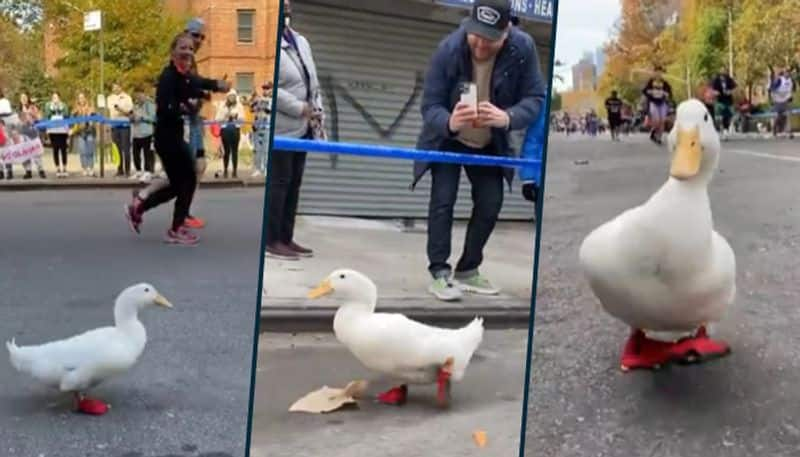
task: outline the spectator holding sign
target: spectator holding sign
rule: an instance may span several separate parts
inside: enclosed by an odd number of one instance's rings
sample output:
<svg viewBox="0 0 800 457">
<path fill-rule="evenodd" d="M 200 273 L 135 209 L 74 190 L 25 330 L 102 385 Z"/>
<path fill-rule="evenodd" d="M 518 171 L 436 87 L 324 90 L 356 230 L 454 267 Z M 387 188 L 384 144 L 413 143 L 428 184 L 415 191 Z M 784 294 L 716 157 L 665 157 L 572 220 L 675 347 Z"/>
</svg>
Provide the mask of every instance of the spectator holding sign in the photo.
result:
<svg viewBox="0 0 800 457">
<path fill-rule="evenodd" d="M 41 120 L 41 113 L 39 108 L 26 92 L 22 92 L 19 97 L 20 104 L 19 109 L 20 120 L 23 124 L 23 129 L 33 130 L 33 136 L 28 135 L 33 139 L 38 137 L 41 141 L 41 133 L 35 128 L 35 124 Z M 36 165 L 40 178 L 45 179 L 46 175 L 43 166 L 41 156 L 37 156 L 33 161 L 27 161 L 22 164 L 25 171 L 24 179 L 32 179 L 32 164 Z"/>
<path fill-rule="evenodd" d="M 23 136 L 28 140 L 35 140 L 39 139 L 39 133 L 34 124 L 39 120 L 34 115 L 32 110 L 23 110 L 20 111 L 19 116 L 21 124 L 20 126 L 20 130 Z M 45 179 L 46 177 L 42 161 L 42 155 L 37 155 L 33 159 L 23 162 L 23 167 L 25 171 L 24 179 L 32 179 L 32 167 L 35 163 L 40 178 Z"/>
<path fill-rule="evenodd" d="M 65 126 L 58 126 L 47 129 L 53 153 L 53 157 L 57 172 L 56 176 L 59 178 L 64 178 L 68 176 L 67 163 L 68 165 L 68 145 L 69 127 Z M 70 116 L 69 110 L 66 104 L 61 100 L 58 92 L 53 92 L 50 102 L 45 105 L 45 118 L 51 121 L 58 121 L 63 120 Z"/>
<path fill-rule="evenodd" d="M 527 129 L 541 113 L 547 90 L 540 68 L 535 43 L 531 36 L 510 24 L 511 4 L 510 0 L 475 0 L 471 16 L 441 42 L 433 57 L 426 77 L 422 105 L 423 128 L 417 143 L 417 149 L 449 151 L 470 155 L 514 156 L 515 152 L 511 146 L 510 131 Z M 412 189 L 427 171 L 431 170 L 432 182 L 429 207 L 427 253 L 429 262 L 428 269 L 433 279 L 428 291 L 442 301 L 460 300 L 463 291 L 494 296 L 500 291 L 478 271 L 483 259 L 483 250 L 493 231 L 503 205 L 505 180 L 510 186 L 515 172 L 510 168 L 442 163 L 416 162 Z M 471 182 L 473 209 L 467 228 L 463 251 L 453 273 L 450 263 L 454 205 L 457 199 L 462 166 Z"/>
</svg>

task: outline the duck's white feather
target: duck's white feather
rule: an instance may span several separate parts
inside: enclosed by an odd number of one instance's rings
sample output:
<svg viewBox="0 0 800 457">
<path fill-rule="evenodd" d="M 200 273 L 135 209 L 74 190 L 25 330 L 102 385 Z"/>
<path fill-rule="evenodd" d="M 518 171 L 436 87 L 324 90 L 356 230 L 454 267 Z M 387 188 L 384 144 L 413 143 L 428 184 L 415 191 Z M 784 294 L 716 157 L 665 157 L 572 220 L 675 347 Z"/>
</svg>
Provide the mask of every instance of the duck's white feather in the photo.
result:
<svg viewBox="0 0 800 457">
<path fill-rule="evenodd" d="M 483 334 L 482 318 L 477 318 L 465 327 L 458 329 L 447 329 L 434 327 L 414 321 L 401 314 L 350 312 L 341 308 L 335 319 L 334 328 L 338 340 L 347 347 L 362 364 L 371 369 L 410 383 L 430 383 L 435 381 L 438 369 L 452 356 L 453 360 L 452 380 L 460 381 L 475 351 L 481 342 Z"/>
<path fill-rule="evenodd" d="M 143 351 L 146 338 L 133 338 L 115 327 L 106 327 L 96 329 L 65 339 L 39 345 L 17 346 L 13 340 L 7 344 L 12 364 L 17 370 L 34 378 L 47 385 L 65 392 L 82 391 L 88 389 L 113 376 L 126 371 L 134 365 Z"/>
<path fill-rule="evenodd" d="M 114 307 L 114 326 L 97 328 L 71 337 L 38 345 L 18 346 L 14 339 L 6 343 L 11 364 L 17 371 L 30 376 L 48 386 L 67 392 L 79 392 L 89 389 L 114 376 L 130 369 L 137 361 L 145 348 L 147 337 L 145 329 L 138 317 L 138 310 L 157 303 L 167 307 L 172 307 L 150 284 L 137 284 L 126 289 L 117 297 Z"/>
<path fill-rule="evenodd" d="M 671 178 L 643 204 L 628 210 L 592 231 L 583 241 L 579 254 L 580 263 L 591 288 L 607 312 L 633 327 L 656 332 L 691 332 L 699 326 L 719 321 L 735 297 L 735 256 L 728 242 L 714 230 L 707 185 L 716 162 L 719 144 L 712 127 L 705 126 L 701 132 L 712 137 L 705 144 L 706 150 L 714 156 L 707 161 L 704 179 L 681 181 Z M 687 105 L 679 114 L 690 111 L 696 107 Z"/>
</svg>

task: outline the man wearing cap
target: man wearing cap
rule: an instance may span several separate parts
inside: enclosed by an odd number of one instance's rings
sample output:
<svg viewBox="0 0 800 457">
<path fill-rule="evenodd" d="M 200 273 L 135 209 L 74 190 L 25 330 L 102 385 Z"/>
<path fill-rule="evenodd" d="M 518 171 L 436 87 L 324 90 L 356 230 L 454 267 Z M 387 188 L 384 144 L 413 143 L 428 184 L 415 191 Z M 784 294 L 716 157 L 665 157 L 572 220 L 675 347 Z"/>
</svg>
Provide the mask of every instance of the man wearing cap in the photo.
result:
<svg viewBox="0 0 800 457">
<path fill-rule="evenodd" d="M 199 95 L 196 113 L 189 117 L 189 138 L 190 148 L 195 159 L 195 166 L 197 177 L 197 186 L 199 190 L 200 181 L 206 170 L 207 165 L 205 157 L 204 138 L 204 118 L 199 114 L 202 108 L 203 100 L 210 100 L 210 95 L 207 91 Z M 185 32 L 191 35 L 194 41 L 195 52 L 192 58 L 192 62 L 191 73 L 197 77 L 199 74 L 196 60 L 196 56 L 205 39 L 204 31 L 205 27 L 204 21 L 200 18 L 193 18 L 187 24 Z M 192 228 L 203 228 L 206 222 L 190 213 L 186 220 L 186 225 Z"/>
<path fill-rule="evenodd" d="M 542 77 L 535 45 L 532 37 L 511 24 L 511 4 L 509 0 L 475 0 L 471 16 L 441 42 L 432 59 L 426 78 L 422 104 L 423 128 L 417 143 L 417 149 L 457 152 L 465 154 L 508 156 L 516 155 L 510 143 L 510 131 L 527 129 L 542 111 L 546 93 L 546 84 Z M 462 255 L 453 272 L 448 261 L 450 257 L 454 206 L 457 198 L 462 165 L 433 162 L 415 162 L 412 190 L 427 171 L 431 171 L 432 183 L 429 207 L 427 252 L 429 260 L 429 271 L 434 279 L 428 290 L 442 301 L 460 300 L 463 291 L 480 294 L 494 295 L 500 292 L 479 271 L 484 248 L 494 228 L 502 207 L 505 180 L 510 187 L 515 171 L 511 168 L 463 165 L 472 187 L 473 210 L 468 226 Z M 473 101 L 461 100 L 464 88 L 471 85 L 476 91 Z"/>
</svg>

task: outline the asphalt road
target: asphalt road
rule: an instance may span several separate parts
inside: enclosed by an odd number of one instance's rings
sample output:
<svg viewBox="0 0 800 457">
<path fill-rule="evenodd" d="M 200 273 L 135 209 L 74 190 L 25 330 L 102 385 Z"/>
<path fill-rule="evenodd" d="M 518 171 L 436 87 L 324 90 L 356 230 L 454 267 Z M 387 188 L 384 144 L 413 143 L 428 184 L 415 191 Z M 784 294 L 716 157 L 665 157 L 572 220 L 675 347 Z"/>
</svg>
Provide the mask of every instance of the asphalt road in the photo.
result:
<svg viewBox="0 0 800 457">
<path fill-rule="evenodd" d="M 493 456 L 503 457 L 519 455 L 527 330 L 486 331 L 482 344 L 470 365 L 462 382 L 453 384 L 451 409 L 442 412 L 435 405 L 435 386 L 410 386 L 408 403 L 402 407 L 389 406 L 373 402 L 374 394 L 392 387 L 391 382 L 367 370 L 330 334 L 264 334 L 259 344 L 259 357 L 253 425 L 252 457 L 285 457 L 308 456 L 345 457 L 361 456 L 404 457 L 429 456 L 448 457 Z M 359 407 L 321 415 L 288 412 L 289 406 L 306 394 L 324 386 L 341 387 L 356 379 L 370 380 L 369 398 L 362 400 Z M 478 448 L 471 435 L 477 430 L 485 431 L 488 439 L 486 447 Z"/>
<path fill-rule="evenodd" d="M 665 181 L 667 170 L 667 153 L 638 137 L 617 145 L 606 140 L 566 139 L 557 135 L 550 140 L 539 272 L 531 395 L 528 412 L 527 455 L 555 457 L 612 456 L 682 457 L 700 455 L 705 457 L 800 456 L 800 331 L 800 272 L 797 198 L 800 193 L 800 150 L 796 141 L 734 141 L 724 144 L 721 169 L 709 188 L 716 229 L 729 240 L 737 256 L 738 298 L 728 317 L 717 327 L 717 335 L 732 344 L 733 354 L 725 359 L 699 366 L 676 367 L 660 372 L 632 372 L 624 375 L 618 368 L 620 352 L 629 329 L 602 312 L 577 268 L 578 247 L 586 233 L 626 209 L 642 202 Z"/>
<path fill-rule="evenodd" d="M 148 281 L 176 305 L 173 311 L 149 310 L 141 316 L 150 337 L 143 355 L 135 369 L 92 392 L 113 406 L 106 416 L 92 417 L 70 413 L 68 402 L 56 407 L 48 406 L 62 398 L 13 370 L 5 354 L 0 360 L 0 455 L 32 457 L 237 457 L 244 456 L 257 290 L 263 197 L 263 188 L 250 190 L 209 190 L 200 192 L 197 213 L 210 221 L 200 246 L 192 248 L 164 245 L 161 240 L 171 213 L 171 206 L 158 209 L 146 216 L 143 235 L 137 237 L 129 231 L 121 210 L 129 192 L 101 190 L 87 191 L 0 192 L 0 340 L 15 338 L 19 344 L 38 343 L 70 336 L 78 332 L 113 323 L 113 300 L 122 289 L 137 282 Z"/>
</svg>

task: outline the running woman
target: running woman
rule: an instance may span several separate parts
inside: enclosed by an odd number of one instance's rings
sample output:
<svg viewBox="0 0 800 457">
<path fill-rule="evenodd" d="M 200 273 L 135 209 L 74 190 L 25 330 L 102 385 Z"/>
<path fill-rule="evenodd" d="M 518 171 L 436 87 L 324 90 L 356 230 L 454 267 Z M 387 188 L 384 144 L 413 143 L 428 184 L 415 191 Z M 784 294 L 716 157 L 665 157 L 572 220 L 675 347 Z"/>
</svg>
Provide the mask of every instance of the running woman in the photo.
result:
<svg viewBox="0 0 800 457">
<path fill-rule="evenodd" d="M 613 141 L 619 141 L 619 129 L 622 124 L 622 119 L 621 112 L 623 104 L 621 100 L 618 98 L 618 94 L 616 90 L 612 90 L 610 97 L 605 100 L 605 107 L 607 112 L 610 132 Z"/>
<path fill-rule="evenodd" d="M 154 133 L 155 150 L 160 159 L 168 179 L 168 185 L 152 192 L 143 200 L 135 196 L 132 203 L 127 205 L 125 214 L 133 231 L 139 233 L 143 214 L 147 211 L 171 200 L 176 199 L 172 223 L 166 234 L 165 242 L 184 245 L 196 245 L 200 239 L 184 225 L 189 212 L 197 181 L 194 162 L 189 146 L 184 137 L 184 115 L 190 116 L 196 113 L 198 104 L 197 95 L 201 90 L 221 92 L 227 92 L 230 88 L 226 81 L 202 78 L 192 74 L 191 70 L 194 54 L 194 43 L 191 35 L 182 32 L 174 40 L 171 46 L 171 63 L 162 71 L 158 84 L 156 95 L 157 112 Z"/>
<path fill-rule="evenodd" d="M 669 104 L 672 99 L 672 90 L 670 85 L 663 77 L 663 68 L 657 65 L 655 69 L 655 74 L 647 83 L 642 92 L 647 99 L 648 107 L 648 112 L 652 128 L 650 138 L 654 142 L 658 144 L 662 144 L 662 135 L 664 130 L 665 122 L 669 114 Z"/>
</svg>

